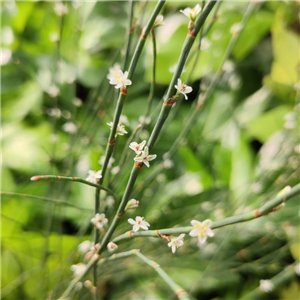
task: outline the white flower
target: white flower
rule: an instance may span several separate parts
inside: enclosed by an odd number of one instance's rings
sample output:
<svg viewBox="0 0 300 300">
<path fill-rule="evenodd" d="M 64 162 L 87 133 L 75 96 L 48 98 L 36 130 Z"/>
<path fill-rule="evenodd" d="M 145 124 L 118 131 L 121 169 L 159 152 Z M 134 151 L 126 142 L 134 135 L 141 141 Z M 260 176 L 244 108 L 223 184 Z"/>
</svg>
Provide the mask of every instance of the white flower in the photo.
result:
<svg viewBox="0 0 300 300">
<path fill-rule="evenodd" d="M 233 34 L 237 34 L 241 31 L 243 27 L 241 23 L 236 23 L 232 25 L 230 29 L 230 33 Z"/>
<path fill-rule="evenodd" d="M 260 288 L 263 292 L 267 293 L 271 292 L 274 288 L 274 284 L 269 280 L 260 280 Z"/>
<path fill-rule="evenodd" d="M 138 119 L 141 124 L 150 124 L 151 122 L 151 117 L 150 116 L 146 117 L 142 115 L 143 116 L 138 117 L 140 118 Z"/>
<path fill-rule="evenodd" d="M 214 234 L 210 227 L 211 227 L 212 223 L 212 221 L 208 219 L 202 222 L 200 222 L 196 220 L 192 220 L 191 223 L 191 225 L 195 228 L 188 234 L 193 237 L 199 236 L 198 237 L 200 245 L 205 243 L 208 236 L 210 237 L 214 236 Z"/>
<path fill-rule="evenodd" d="M 201 41 L 201 50 L 205 51 L 210 47 L 211 43 L 207 38 L 203 37 Z"/>
<path fill-rule="evenodd" d="M 91 223 L 94 224 L 97 229 L 99 229 L 103 228 L 104 225 L 108 223 L 108 219 L 104 217 L 106 216 L 105 215 L 104 213 L 100 214 L 98 213 L 94 216 L 95 217 L 91 219 Z"/>
<path fill-rule="evenodd" d="M 107 167 L 109 169 L 111 169 L 113 163 L 114 163 L 115 160 L 112 156 L 109 160 Z M 101 156 L 98 162 L 99 164 L 103 166 L 105 159 L 105 155 L 103 156 Z"/>
<path fill-rule="evenodd" d="M 97 179 L 98 179 L 102 178 L 102 174 L 101 176 L 102 170 L 100 170 L 96 172 L 95 172 L 91 170 L 89 170 L 88 173 L 89 174 L 87 178 L 86 179 L 87 181 L 97 184 Z"/>
<path fill-rule="evenodd" d="M 115 251 L 118 247 L 115 243 L 111 242 L 110 241 L 107 245 L 108 251 L 111 252 Z"/>
<path fill-rule="evenodd" d="M 117 133 L 115 134 L 119 135 L 123 135 L 129 133 L 125 130 L 125 126 L 119 123 L 117 127 Z M 109 125 L 112 129 L 113 123 L 113 122 L 110 122 L 106 124 Z"/>
<path fill-rule="evenodd" d="M 114 75 L 110 74 L 110 79 L 109 77 L 110 82 L 109 83 L 116 86 L 115 87 L 116 89 L 121 88 L 125 86 L 131 85 L 132 84 L 131 80 L 127 79 L 128 75 L 128 71 L 124 71 L 126 72 L 124 73 L 120 70 L 119 69 L 118 73 L 113 76 Z"/>
<path fill-rule="evenodd" d="M 119 63 L 115 63 L 112 68 L 111 66 L 109 69 L 109 75 L 108 73 L 107 77 L 110 81 L 111 79 L 117 77 L 119 75 L 119 71 L 121 70 L 120 64 Z"/>
<path fill-rule="evenodd" d="M 147 167 L 151 166 L 149 164 L 149 161 L 155 160 L 154 159 L 158 156 L 154 154 L 155 155 L 148 155 L 149 151 L 147 145 L 144 150 L 141 152 L 140 156 L 135 157 L 134 160 L 134 161 L 139 162 L 143 162 Z"/>
<path fill-rule="evenodd" d="M 197 15 L 201 12 L 201 8 L 199 4 L 198 4 L 193 8 L 188 8 L 190 7 L 183 9 L 185 10 L 180 10 L 180 12 L 181 12 L 186 16 L 193 22 L 195 21 Z"/>
<path fill-rule="evenodd" d="M 164 19 L 163 15 L 158 15 L 156 18 L 155 22 L 154 23 L 153 28 L 157 27 L 165 25 L 164 24 L 163 19 Z"/>
<path fill-rule="evenodd" d="M 136 142 L 134 142 L 130 143 L 129 148 L 133 150 L 137 155 L 141 154 L 142 151 L 146 143 L 146 140 L 145 140 L 139 144 Z"/>
<path fill-rule="evenodd" d="M 47 109 L 47 114 L 52 117 L 59 118 L 61 117 L 61 110 L 57 108 L 49 108 L 51 109 Z"/>
<path fill-rule="evenodd" d="M 82 253 L 83 254 L 89 251 L 90 249 L 94 244 L 94 243 L 88 240 L 85 241 L 78 245 L 78 252 Z"/>
<path fill-rule="evenodd" d="M 80 276 L 84 273 L 86 269 L 86 265 L 82 263 L 77 263 L 79 264 L 73 265 L 69 268 L 73 271 L 73 274 L 75 277 Z"/>
<path fill-rule="evenodd" d="M 175 253 L 177 248 L 182 247 L 184 243 L 183 239 L 185 235 L 186 234 L 181 234 L 181 235 L 177 237 L 172 239 L 171 242 L 168 243 L 168 246 L 171 247 L 172 252 Z"/>
<path fill-rule="evenodd" d="M 111 172 L 114 176 L 115 175 L 120 171 L 120 167 L 118 166 L 117 166 L 113 168 L 112 167 Z"/>
<path fill-rule="evenodd" d="M 72 122 L 66 122 L 62 127 L 63 130 L 68 133 L 73 134 L 77 132 L 77 126 Z"/>
<path fill-rule="evenodd" d="M 163 163 L 163 167 L 166 169 L 168 169 L 172 168 L 174 164 L 173 161 L 167 158 L 168 159 L 164 159 Z"/>
<path fill-rule="evenodd" d="M 59 2 L 55 4 L 54 9 L 57 15 L 59 16 L 63 16 L 63 15 L 68 13 L 68 7 L 62 3 L 60 2 Z"/>
<path fill-rule="evenodd" d="M 188 99 L 187 95 L 185 95 L 191 92 L 192 92 L 192 88 L 191 87 L 186 85 L 183 83 L 182 82 L 180 78 L 178 78 L 177 82 L 177 86 L 176 84 L 175 87 L 178 91 L 179 93 L 183 94 L 186 100 Z"/>
<path fill-rule="evenodd" d="M 127 219 L 129 220 L 128 221 L 132 226 L 133 224 L 133 231 L 136 232 L 141 228 L 145 230 L 148 230 L 148 227 L 150 227 L 150 224 L 149 223 L 145 221 L 143 217 L 137 216 L 134 221 L 132 218 Z"/>
</svg>

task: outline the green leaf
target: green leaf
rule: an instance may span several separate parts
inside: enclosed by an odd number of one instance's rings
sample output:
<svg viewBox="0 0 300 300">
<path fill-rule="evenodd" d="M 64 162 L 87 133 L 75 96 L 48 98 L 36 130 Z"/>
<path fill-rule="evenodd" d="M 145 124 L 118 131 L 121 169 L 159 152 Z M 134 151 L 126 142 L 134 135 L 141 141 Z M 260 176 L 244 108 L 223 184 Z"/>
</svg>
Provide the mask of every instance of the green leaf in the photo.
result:
<svg viewBox="0 0 300 300">
<path fill-rule="evenodd" d="M 247 129 L 250 134 L 261 142 L 265 142 L 269 137 L 277 131 L 283 128 L 284 120 L 284 115 L 291 111 L 293 107 L 286 105 L 282 105 L 268 111 L 261 115 L 253 119 L 246 124 Z"/>
<path fill-rule="evenodd" d="M 233 54 L 238 60 L 242 60 L 259 42 L 268 32 L 272 24 L 274 17 L 273 13 L 263 10 L 259 10 L 251 16 L 249 20 L 238 39 L 234 49 Z"/>
</svg>

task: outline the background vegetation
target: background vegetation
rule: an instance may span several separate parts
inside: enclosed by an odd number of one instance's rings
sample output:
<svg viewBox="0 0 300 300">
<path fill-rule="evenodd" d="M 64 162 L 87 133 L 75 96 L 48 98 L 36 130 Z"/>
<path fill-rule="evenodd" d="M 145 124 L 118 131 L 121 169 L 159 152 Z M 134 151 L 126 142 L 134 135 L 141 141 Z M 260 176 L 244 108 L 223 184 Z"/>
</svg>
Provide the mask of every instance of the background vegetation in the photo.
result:
<svg viewBox="0 0 300 300">
<path fill-rule="evenodd" d="M 26 299 L 57 299 L 66 287 L 72 276 L 70 266 L 83 260 L 76 248 L 84 240 L 91 239 L 94 201 L 94 188 L 71 182 L 30 182 L 30 177 L 39 174 L 47 174 L 86 177 L 89 169 L 100 170 L 99 158 L 104 155 L 109 131 L 106 123 L 112 121 L 117 92 L 107 81 L 108 68 L 116 62 L 123 62 L 129 9 L 128 1 L 66 2 L 67 11 L 61 15 L 61 2 L 1 1 L 2 96 L 2 191 L 27 195 L 2 194 L 2 245 L 2 298 L 7 300 Z M 297 2 L 270 1 L 264 3 L 251 17 L 238 41 L 220 82 L 205 104 L 201 114 L 173 158 L 173 167 L 153 174 L 178 135 L 192 110 L 199 88 L 207 86 L 218 67 L 230 39 L 232 26 L 242 20 L 248 2 L 223 2 L 219 8 L 220 15 L 207 36 L 207 49 L 203 49 L 195 68 L 193 59 L 197 50 L 197 40 L 182 78 L 184 82 L 191 73 L 193 92 L 187 101 L 172 109 L 171 116 L 152 152 L 158 156 L 149 169 L 142 169 L 132 196 L 140 201 L 140 206 L 127 217 L 142 215 L 151 225 L 151 229 L 188 226 L 191 220 L 218 220 L 259 207 L 287 185 L 294 186 L 299 180 L 299 50 L 299 7 Z M 268 279 L 283 273 L 287 266 L 299 259 L 299 204 L 295 196 L 282 210 L 250 222 L 218 229 L 205 246 L 199 249 L 194 239 L 186 237 L 185 244 L 173 255 L 163 239 L 139 238 L 120 243 L 118 252 L 139 248 L 144 254 L 158 262 L 173 279 L 198 299 L 237 299 L 256 288 L 261 279 Z M 174 299 L 174 295 L 151 268 L 133 257 L 103 265 L 98 285 L 103 299 Z M 195 1 L 167 1 L 162 12 L 165 17 L 165 25 L 157 29 L 157 68 L 156 89 L 152 107 L 152 122 L 140 132 L 140 141 L 147 140 L 156 120 L 164 93 L 172 76 L 170 70 L 177 62 L 186 33 L 188 20 L 179 10 L 197 5 Z M 149 38 L 134 75 L 122 114 L 128 118 L 124 121 L 129 134 L 139 125 L 139 116 L 144 115 L 150 87 L 152 68 L 152 46 Z M 299 299 L 299 279 L 292 275 L 280 280 L 273 293 L 258 295 L 263 299 Z M 134 7 L 134 32 L 130 56 L 138 38 L 156 3 L 152 1 L 136 1 Z M 117 175 L 110 173 L 106 182 L 119 196 L 123 193 L 133 161 L 133 153 Z M 118 138 L 112 167 L 117 167 L 129 135 Z M 107 196 L 100 204 L 110 221 L 117 206 Z M 90 299 L 91 295 L 87 289 L 81 289 L 71 299 Z M 114 236 L 131 229 L 124 217 Z M 46 199 L 59 199 L 77 207 L 51 202 Z M 29 195 L 43 197 L 38 199 Z"/>
</svg>

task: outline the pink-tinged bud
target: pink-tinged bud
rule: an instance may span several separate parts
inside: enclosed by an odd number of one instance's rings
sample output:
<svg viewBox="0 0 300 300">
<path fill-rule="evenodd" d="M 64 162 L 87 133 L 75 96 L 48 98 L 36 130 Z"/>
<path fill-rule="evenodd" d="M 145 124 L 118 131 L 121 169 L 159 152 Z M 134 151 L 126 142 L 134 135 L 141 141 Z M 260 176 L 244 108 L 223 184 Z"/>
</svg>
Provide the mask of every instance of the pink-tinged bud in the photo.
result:
<svg viewBox="0 0 300 300">
<path fill-rule="evenodd" d="M 38 181 L 42 178 L 39 176 L 34 176 L 29 179 L 32 181 Z"/>
<path fill-rule="evenodd" d="M 86 280 L 84 283 L 84 286 L 89 289 L 93 287 L 93 285 L 91 281 L 90 280 Z"/>
<path fill-rule="evenodd" d="M 135 199 L 130 199 L 132 200 L 129 200 L 125 208 L 125 210 L 132 209 L 138 207 L 139 203 L 139 201 Z"/>
</svg>

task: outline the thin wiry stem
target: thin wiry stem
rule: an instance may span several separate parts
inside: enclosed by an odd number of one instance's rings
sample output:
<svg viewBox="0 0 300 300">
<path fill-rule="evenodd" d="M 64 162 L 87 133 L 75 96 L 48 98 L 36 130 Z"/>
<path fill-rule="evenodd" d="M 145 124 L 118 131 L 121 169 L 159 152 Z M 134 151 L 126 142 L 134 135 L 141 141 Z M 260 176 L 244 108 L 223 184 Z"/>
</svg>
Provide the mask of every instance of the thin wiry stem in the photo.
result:
<svg viewBox="0 0 300 300">
<path fill-rule="evenodd" d="M 35 195 L 25 194 L 15 193 L 11 192 L 7 192 L 1 191 L 1 195 L 17 197 L 24 198 L 42 200 L 40 201 L 50 202 L 55 204 L 67 206 L 78 209 L 83 210 L 91 211 L 92 209 L 81 207 L 78 206 L 62 200 L 36 196 Z"/>
<path fill-rule="evenodd" d="M 99 184 L 93 183 L 84 179 L 80 177 L 68 177 L 64 176 L 48 175 L 36 175 L 32 177 L 31 176 L 31 181 L 39 181 L 48 180 L 65 181 L 69 181 L 82 183 L 87 185 L 95 187 L 99 190 L 103 190 L 107 192 L 109 194 L 116 200 L 118 200 L 117 196 L 115 195 L 113 191 L 108 188 L 103 186 Z"/>
<path fill-rule="evenodd" d="M 289 192 L 283 194 L 272 199 L 259 208 L 254 210 L 250 212 L 239 215 L 226 218 L 222 220 L 216 221 L 213 222 L 211 228 L 214 229 L 238 223 L 249 221 L 266 215 L 277 210 L 276 207 L 294 197 L 300 193 L 300 183 L 292 188 Z M 168 235 L 180 234 L 184 233 L 186 234 L 190 232 L 193 228 L 192 226 L 186 226 L 188 227 L 173 228 L 154 230 L 145 231 L 137 232 L 129 231 L 113 239 L 113 242 L 118 242 L 122 240 L 131 238 L 136 237 L 162 237 Z"/>
</svg>

